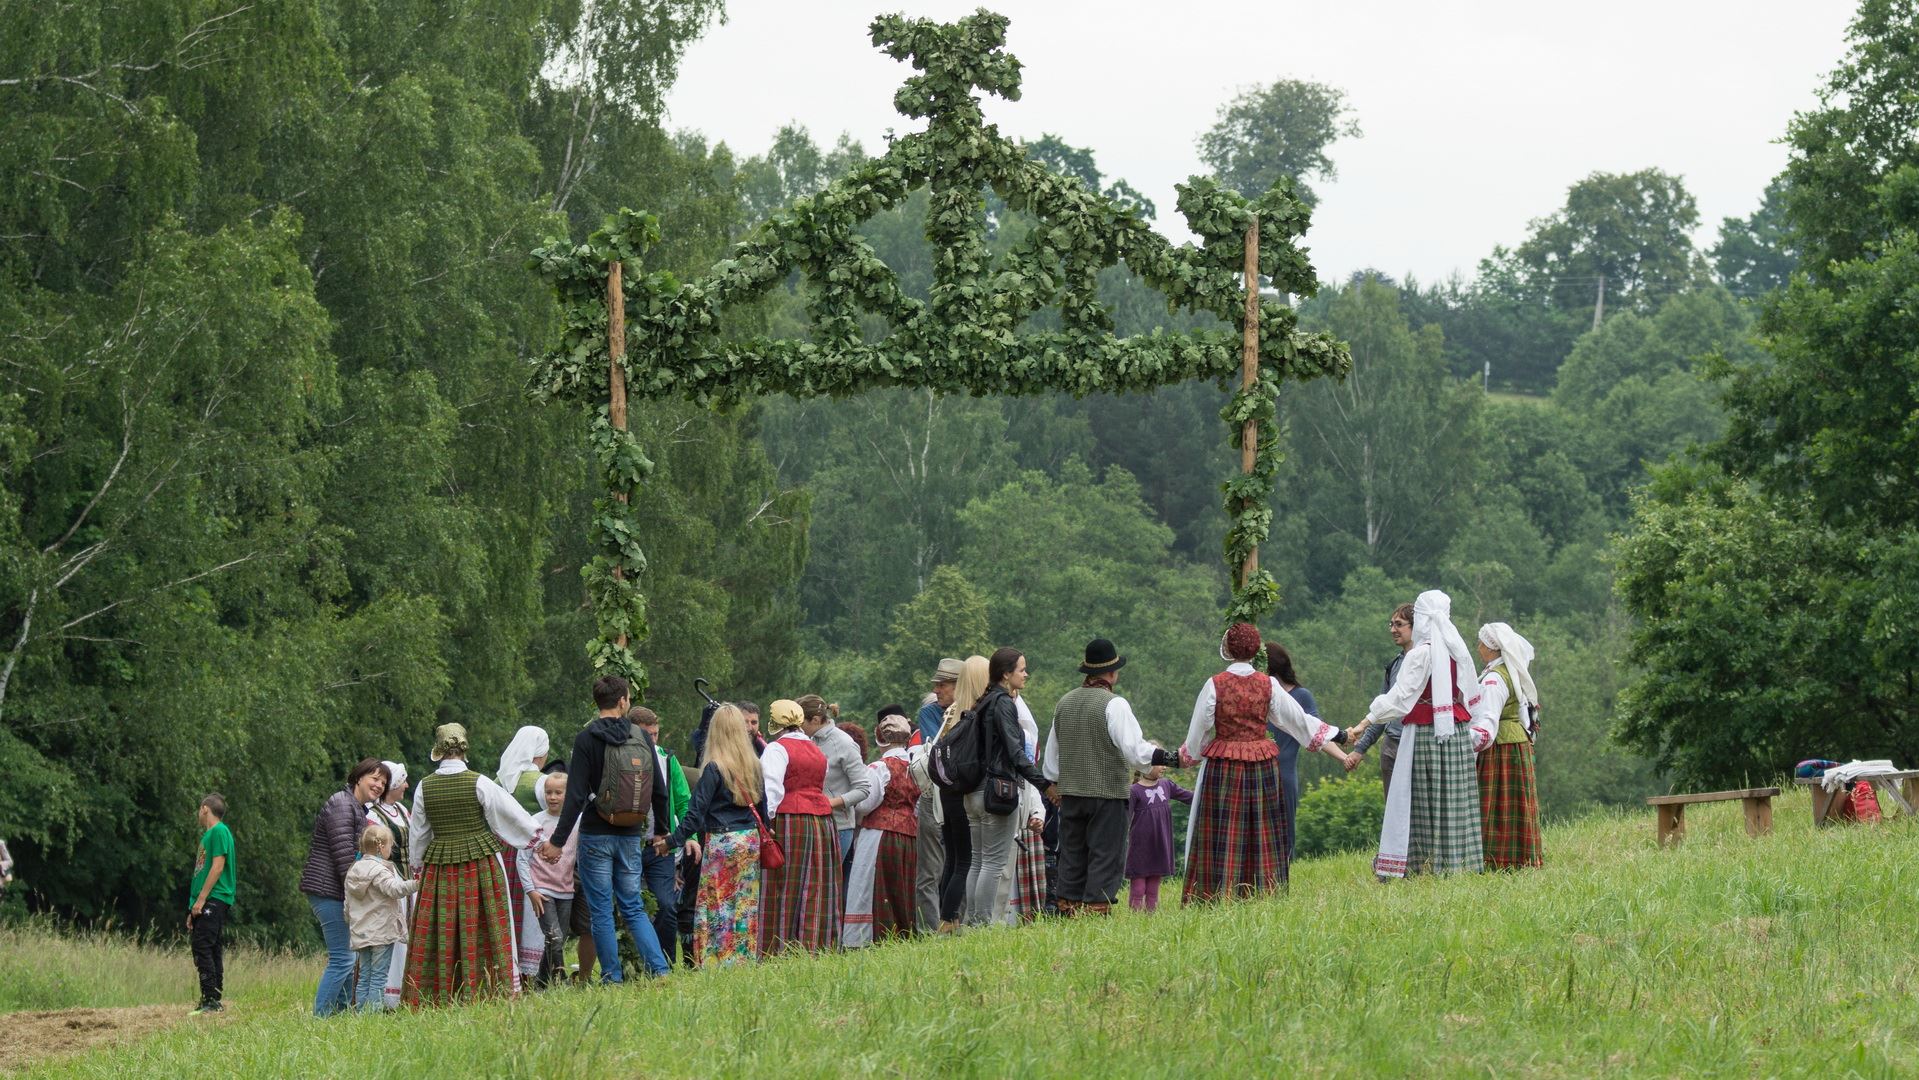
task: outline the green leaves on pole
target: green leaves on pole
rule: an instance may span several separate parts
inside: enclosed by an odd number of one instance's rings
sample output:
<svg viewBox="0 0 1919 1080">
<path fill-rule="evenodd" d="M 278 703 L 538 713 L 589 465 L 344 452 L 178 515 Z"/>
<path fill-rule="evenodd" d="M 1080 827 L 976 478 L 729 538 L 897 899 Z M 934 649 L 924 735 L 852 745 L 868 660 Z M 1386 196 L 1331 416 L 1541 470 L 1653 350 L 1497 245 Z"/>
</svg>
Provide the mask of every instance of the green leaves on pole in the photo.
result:
<svg viewBox="0 0 1919 1080">
<path fill-rule="evenodd" d="M 829 187 L 774 214 L 696 281 L 643 270 L 646 250 L 659 236 L 654 217 L 625 209 L 581 245 L 555 239 L 533 252 L 530 264 L 553 284 L 565 313 L 559 343 L 535 362 L 529 391 L 538 399 L 571 401 L 601 416 L 607 367 L 605 286 L 608 261 L 622 261 L 627 323 L 627 393 L 636 400 L 676 396 L 719 405 L 762 394 L 845 395 L 884 386 L 915 386 L 958 394 L 1132 393 L 1201 377 L 1223 382 L 1238 377 L 1241 348 L 1243 235 L 1254 214 L 1261 223 L 1260 271 L 1285 293 L 1311 295 L 1318 285 L 1307 255 L 1293 243 L 1308 227 L 1310 212 L 1284 181 L 1253 201 L 1202 177 L 1178 186 L 1178 208 L 1200 243 L 1174 246 L 1129 208 L 1045 168 L 982 118 L 980 91 L 1017 101 L 1021 65 L 1003 51 L 1007 18 L 982 10 L 951 25 L 890 15 L 871 24 L 874 45 L 917 70 L 893 99 L 903 115 L 928 122 Z M 1227 559 L 1234 567 L 1271 529 L 1268 497 L 1281 461 L 1274 414 L 1281 381 L 1344 374 L 1351 365 L 1346 347 L 1323 334 L 1299 334 L 1291 308 L 1265 299 L 1260 314 L 1261 381 L 1222 412 L 1236 445 L 1244 419 L 1258 419 L 1260 434 L 1254 472 L 1226 482 Z M 909 296 L 859 232 L 860 225 L 922 187 L 930 189 L 926 230 L 935 252 L 934 281 L 926 303 Z M 1098 298 L 1098 271 L 1122 262 L 1166 298 L 1170 311 L 1207 312 L 1235 329 L 1114 337 L 1112 316 Z M 804 280 L 812 332 L 805 340 L 725 336 L 722 316 L 779 287 L 796 271 Z M 592 583 L 595 601 L 616 607 L 601 615 L 595 665 L 634 670 L 610 645 L 620 627 L 635 641 L 644 629 L 643 601 L 627 582 L 624 590 Z M 609 491 L 635 496 L 646 471 L 639 448 L 621 446 L 603 418 L 591 433 Z M 596 513 L 595 538 L 604 567 L 588 567 L 588 576 L 641 566 L 638 538 L 624 533 L 616 499 Z M 1017 247 L 996 261 L 987 244 L 984 192 L 990 190 L 1038 222 Z M 1236 592 L 1230 617 L 1254 620 L 1277 605 L 1278 585 L 1262 570 Z M 1027 318 L 1049 306 L 1061 312 L 1060 331 L 1029 332 Z"/>
</svg>

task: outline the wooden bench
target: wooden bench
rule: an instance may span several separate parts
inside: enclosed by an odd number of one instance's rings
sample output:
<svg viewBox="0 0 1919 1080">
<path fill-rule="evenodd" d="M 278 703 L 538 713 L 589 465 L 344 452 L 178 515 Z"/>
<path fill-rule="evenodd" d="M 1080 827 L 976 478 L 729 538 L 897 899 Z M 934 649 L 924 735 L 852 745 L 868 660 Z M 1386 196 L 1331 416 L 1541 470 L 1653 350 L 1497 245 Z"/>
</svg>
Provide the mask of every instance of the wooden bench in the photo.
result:
<svg viewBox="0 0 1919 1080">
<path fill-rule="evenodd" d="M 1919 804 L 1919 769 L 1858 778 L 1871 784 L 1882 797 L 1888 796 L 1903 814 L 1914 815 Z M 1822 828 L 1832 824 L 1827 815 L 1844 799 L 1849 797 L 1845 790 L 1829 792 L 1822 786 L 1821 778 L 1796 778 L 1794 784 L 1811 789 L 1813 819 L 1815 826 Z"/>
<path fill-rule="evenodd" d="M 1684 836 L 1684 812 L 1687 805 L 1739 799 L 1744 803 L 1745 824 L 1748 835 L 1756 837 L 1771 833 L 1771 799 L 1781 793 L 1778 787 L 1765 787 L 1715 792 L 1649 797 L 1646 801 L 1658 810 L 1658 840 L 1661 846 L 1676 845 Z"/>
</svg>

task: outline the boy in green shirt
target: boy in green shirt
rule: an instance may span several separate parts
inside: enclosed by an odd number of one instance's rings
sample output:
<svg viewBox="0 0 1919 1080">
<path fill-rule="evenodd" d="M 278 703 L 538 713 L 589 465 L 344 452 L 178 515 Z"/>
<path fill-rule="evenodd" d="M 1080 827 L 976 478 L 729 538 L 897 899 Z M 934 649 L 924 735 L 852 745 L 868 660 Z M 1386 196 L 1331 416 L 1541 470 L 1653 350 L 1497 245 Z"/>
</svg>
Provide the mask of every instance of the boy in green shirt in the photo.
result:
<svg viewBox="0 0 1919 1080">
<path fill-rule="evenodd" d="M 235 897 L 234 845 L 232 835 L 223 820 L 226 809 L 223 797 L 215 792 L 201 799 L 197 814 L 202 833 L 192 881 L 187 926 L 190 931 L 192 952 L 201 988 L 200 1005 L 193 1011 L 194 1015 L 223 1010 L 223 959 L 222 934 Z"/>
</svg>

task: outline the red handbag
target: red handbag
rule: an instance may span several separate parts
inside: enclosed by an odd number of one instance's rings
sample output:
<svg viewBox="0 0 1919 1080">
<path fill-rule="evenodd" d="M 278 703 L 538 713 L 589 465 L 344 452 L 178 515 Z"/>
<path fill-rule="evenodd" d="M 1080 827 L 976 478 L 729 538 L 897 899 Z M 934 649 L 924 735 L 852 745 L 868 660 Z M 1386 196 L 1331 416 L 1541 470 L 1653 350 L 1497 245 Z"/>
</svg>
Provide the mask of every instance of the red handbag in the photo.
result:
<svg viewBox="0 0 1919 1080">
<path fill-rule="evenodd" d="M 782 867 L 786 861 L 783 849 L 761 817 L 756 807 L 750 807 L 755 817 L 760 840 L 759 861 L 762 870 L 776 870 Z"/>
</svg>

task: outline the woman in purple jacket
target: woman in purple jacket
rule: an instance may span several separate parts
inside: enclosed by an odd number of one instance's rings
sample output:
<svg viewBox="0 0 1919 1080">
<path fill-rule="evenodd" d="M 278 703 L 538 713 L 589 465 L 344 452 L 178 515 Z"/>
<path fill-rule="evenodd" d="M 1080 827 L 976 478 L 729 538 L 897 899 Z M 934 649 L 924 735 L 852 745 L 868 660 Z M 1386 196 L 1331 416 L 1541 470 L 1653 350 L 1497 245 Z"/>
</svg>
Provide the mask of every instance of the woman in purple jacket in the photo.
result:
<svg viewBox="0 0 1919 1080">
<path fill-rule="evenodd" d="M 309 851 L 300 879 L 299 890 L 307 895 L 320 926 L 328 956 L 315 999 L 314 1014 L 323 1018 L 345 1009 L 355 963 L 343 907 L 346 875 L 357 855 L 357 842 L 366 822 L 367 805 L 379 801 L 391 776 L 381 760 L 369 757 L 359 762 L 348 775 L 345 787 L 329 796 L 315 819 Z"/>
</svg>

